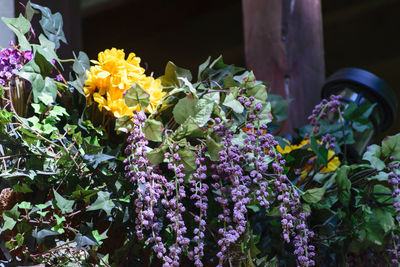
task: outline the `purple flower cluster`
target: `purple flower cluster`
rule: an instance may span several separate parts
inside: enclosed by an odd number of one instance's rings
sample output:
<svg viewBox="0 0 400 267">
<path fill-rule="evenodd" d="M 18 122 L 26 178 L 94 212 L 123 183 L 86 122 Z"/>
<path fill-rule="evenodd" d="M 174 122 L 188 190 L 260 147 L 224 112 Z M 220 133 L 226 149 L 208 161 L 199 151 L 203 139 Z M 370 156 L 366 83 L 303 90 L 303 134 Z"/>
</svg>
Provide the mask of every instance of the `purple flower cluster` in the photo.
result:
<svg viewBox="0 0 400 267">
<path fill-rule="evenodd" d="M 328 111 L 332 113 L 333 113 L 337 112 L 341 104 L 340 100 L 341 100 L 342 96 L 340 95 L 331 95 L 329 101 L 327 99 L 323 99 L 320 103 L 315 106 L 313 110 L 311 115 L 308 118 L 310 121 L 311 126 L 313 126 L 313 130 L 312 134 L 318 134 L 320 125 L 319 120 L 327 117 L 328 113 Z"/>
<path fill-rule="evenodd" d="M 321 141 L 322 143 L 321 145 L 326 147 L 326 148 L 331 150 L 335 149 L 335 144 L 336 138 L 331 136 L 328 132 L 327 134 L 321 137 Z"/>
<path fill-rule="evenodd" d="M 217 202 L 222 206 L 222 213 L 218 215 L 218 219 L 224 223 L 224 227 L 219 229 L 218 232 L 221 236 L 218 242 L 220 250 L 217 254 L 219 261 L 218 267 L 222 267 L 224 261 L 229 255 L 229 249 L 239 238 L 246 230 L 247 221 L 246 217 L 247 211 L 246 205 L 252 200 L 248 197 L 249 189 L 247 186 L 251 177 L 244 175 L 241 162 L 243 159 L 237 144 L 232 144 L 233 133 L 226 126 L 222 124 L 220 119 L 216 117 L 213 129 L 221 139 L 224 148 L 219 153 L 219 159 L 218 163 L 211 166 L 214 171 L 212 177 L 215 181 L 213 186 L 215 190 L 220 191 L 221 195 L 216 198 Z M 232 200 L 233 206 L 233 214 L 230 210 L 228 198 Z M 230 224 L 232 221 L 234 225 Z M 232 218 L 229 216 L 232 214 Z"/>
<path fill-rule="evenodd" d="M 32 58 L 33 56 L 31 51 L 22 51 L 16 48 L 12 40 L 9 45 L 15 48 L 7 48 L 0 50 L 0 85 L 7 86 L 9 82 L 16 76 L 13 72 L 13 70 L 21 70 L 24 64 L 28 63 Z"/>
<path fill-rule="evenodd" d="M 144 121 L 147 117 L 142 113 L 135 112 L 133 116 L 133 120 L 134 126 L 127 140 L 128 144 L 124 152 L 129 156 L 124 160 L 126 175 L 127 178 L 138 185 L 136 190 L 137 196 L 134 202 L 136 209 L 137 217 L 135 221 L 136 234 L 140 240 L 144 238 L 143 230 L 151 231 L 151 236 L 147 239 L 147 243 L 154 243 L 153 249 L 156 253 L 158 258 L 163 258 L 166 251 L 166 249 L 159 234 L 159 227 L 157 217 L 158 209 L 157 207 L 158 201 L 164 194 L 163 185 L 167 183 L 166 178 L 158 173 L 156 169 L 152 167 L 146 156 L 147 151 L 146 147 L 148 142 L 142 130 L 144 126 Z"/>
<path fill-rule="evenodd" d="M 206 227 L 206 222 L 205 220 L 207 215 L 208 201 L 206 194 L 209 188 L 207 184 L 205 183 L 207 167 L 205 164 L 204 149 L 206 148 L 202 145 L 200 149 L 196 153 L 197 158 L 195 160 L 197 167 L 196 171 L 193 175 L 194 179 L 190 180 L 192 194 L 190 198 L 195 201 L 194 206 L 199 209 L 199 215 L 196 215 L 194 219 L 197 224 L 198 222 L 198 227 L 194 228 L 193 233 L 194 235 L 193 240 L 195 243 L 195 245 L 192 252 L 191 250 L 188 255 L 190 259 L 194 260 L 195 267 L 202 267 L 203 265 L 201 260 L 204 255 L 204 239 Z"/>
<path fill-rule="evenodd" d="M 186 210 L 185 206 L 182 204 L 182 200 L 186 197 L 184 182 L 185 175 L 184 170 L 184 165 L 179 163 L 182 159 L 178 153 L 179 149 L 178 145 L 170 144 L 170 152 L 167 152 L 163 155 L 168 162 L 168 169 L 174 172 L 174 179 L 173 179 L 166 183 L 166 198 L 161 201 L 164 207 L 167 211 L 166 217 L 172 222 L 172 228 L 176 235 L 175 243 L 170 247 L 169 255 L 164 257 L 164 263 L 163 267 L 175 266 L 179 266 L 179 259 L 182 252 L 188 249 L 190 241 L 185 235 L 187 231 L 182 215 Z"/>
<path fill-rule="evenodd" d="M 388 176 L 388 181 L 393 187 L 393 191 L 392 196 L 394 200 L 393 206 L 394 206 L 396 214 L 396 219 L 398 226 L 400 223 L 400 187 L 399 189 L 400 183 L 400 176 L 394 172 L 400 168 L 400 163 L 396 162 L 398 163 L 394 163 L 388 165 L 390 172 Z M 392 263 L 397 266 L 400 264 L 400 247 L 399 236 L 395 234 L 393 234 L 393 239 L 394 247 L 390 251 L 393 256 Z M 395 157 L 390 157 L 390 159 L 393 163 L 395 160 Z"/>
</svg>

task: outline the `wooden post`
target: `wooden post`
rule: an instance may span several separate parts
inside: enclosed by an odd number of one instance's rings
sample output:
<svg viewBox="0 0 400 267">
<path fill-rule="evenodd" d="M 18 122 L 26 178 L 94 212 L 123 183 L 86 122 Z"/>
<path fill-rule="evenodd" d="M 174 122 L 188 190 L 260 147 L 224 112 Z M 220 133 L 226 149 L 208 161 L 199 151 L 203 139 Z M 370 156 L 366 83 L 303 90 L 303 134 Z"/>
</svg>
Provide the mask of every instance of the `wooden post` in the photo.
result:
<svg viewBox="0 0 400 267">
<path fill-rule="evenodd" d="M 244 32 L 246 63 L 248 68 L 253 70 L 257 78 L 271 83 L 271 92 L 280 94 L 285 98 L 293 98 L 289 111 L 289 121 L 283 128 L 283 132 L 287 133 L 307 123 L 307 118 L 315 104 L 320 101 L 320 90 L 323 84 L 325 77 L 322 26 L 322 20 L 320 0 L 242 0 L 243 10 Z"/>
</svg>

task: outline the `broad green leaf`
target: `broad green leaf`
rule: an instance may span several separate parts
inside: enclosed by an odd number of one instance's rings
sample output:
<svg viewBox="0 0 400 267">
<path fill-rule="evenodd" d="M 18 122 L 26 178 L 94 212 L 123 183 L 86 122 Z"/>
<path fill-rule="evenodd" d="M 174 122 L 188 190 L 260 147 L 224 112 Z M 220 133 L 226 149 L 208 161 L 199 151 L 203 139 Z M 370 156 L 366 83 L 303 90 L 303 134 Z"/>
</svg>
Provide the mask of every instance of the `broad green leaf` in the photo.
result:
<svg viewBox="0 0 400 267">
<path fill-rule="evenodd" d="M 72 209 L 74 202 L 74 200 L 68 200 L 64 198 L 58 193 L 53 188 L 54 198 L 54 204 L 60 209 L 63 214 L 68 213 L 70 213 L 74 210 Z"/>
<path fill-rule="evenodd" d="M 164 158 L 164 154 L 167 150 L 167 147 L 169 146 L 162 146 L 162 147 L 154 149 L 149 152 L 146 153 L 146 156 L 152 165 L 157 165 L 163 162 Z"/>
<path fill-rule="evenodd" d="M 203 129 L 198 126 L 198 125 L 191 116 L 189 117 L 188 117 L 184 123 L 179 126 L 177 130 L 172 133 L 171 136 L 174 140 L 179 140 L 186 137 L 203 137 L 205 133 Z"/>
<path fill-rule="evenodd" d="M 63 30 L 63 22 L 62 15 L 58 12 L 54 14 L 52 14 L 50 9 L 36 4 L 31 4 L 32 7 L 41 11 L 42 15 L 42 17 L 40 21 L 40 25 L 42 26 L 43 31 L 49 40 L 55 43 L 55 47 L 57 50 L 60 46 L 60 41 L 67 43 Z"/>
<path fill-rule="evenodd" d="M 318 188 L 308 189 L 302 196 L 302 197 L 306 202 L 311 203 L 316 203 L 320 201 L 324 195 L 324 194 L 326 190 L 324 187 L 320 187 L 322 188 Z"/>
<path fill-rule="evenodd" d="M 52 60 L 60 61 L 56 53 L 55 52 L 55 44 L 47 39 L 42 33 L 39 37 L 40 45 L 33 45 L 33 46 L 36 52 L 37 51 L 46 58 L 47 61 L 52 62 Z"/>
<path fill-rule="evenodd" d="M 207 145 L 207 152 L 210 157 L 211 160 L 213 161 L 217 161 L 219 158 L 219 152 L 223 149 L 223 145 L 222 144 L 217 142 L 212 138 L 211 139 L 210 135 L 207 135 L 206 143 Z"/>
<path fill-rule="evenodd" d="M 99 244 L 95 241 L 93 236 L 89 236 L 78 233 L 75 237 L 75 239 L 74 239 L 77 244 L 77 249 L 79 249 L 86 246 L 99 246 Z M 90 235 L 92 235 L 91 232 Z"/>
<path fill-rule="evenodd" d="M 372 215 L 373 220 L 381 226 L 385 233 L 387 233 L 393 229 L 395 228 L 394 219 L 392 213 L 386 209 L 382 208 L 377 208 L 373 209 L 373 217 Z"/>
<path fill-rule="evenodd" d="M 136 83 L 134 83 L 130 89 L 129 89 L 125 92 L 123 97 L 124 101 L 128 107 L 135 107 L 138 105 L 140 106 L 142 110 L 145 110 L 146 108 L 150 103 L 150 95 L 145 91 L 141 88 L 141 86 Z"/>
<path fill-rule="evenodd" d="M 26 3 L 25 10 L 25 16 L 28 21 L 31 21 L 35 13 L 35 11 L 32 7 L 31 5 L 31 1 L 30 0 Z"/>
<path fill-rule="evenodd" d="M 336 170 L 336 182 L 338 189 L 338 196 L 339 200 L 343 205 L 347 207 L 349 203 L 351 195 L 350 189 L 351 191 L 351 181 L 348 179 L 347 172 L 349 168 L 348 166 L 343 166 Z"/>
<path fill-rule="evenodd" d="M 282 121 L 287 119 L 288 113 L 287 115 L 287 110 L 288 106 L 292 100 L 293 99 L 283 99 L 282 95 L 274 94 L 269 94 L 268 99 L 271 105 L 271 109 L 274 119 L 278 122 Z"/>
<path fill-rule="evenodd" d="M 198 71 L 198 82 L 202 81 L 201 80 L 201 77 L 204 70 L 209 66 L 211 57 L 208 57 L 206 61 L 200 65 L 199 64 Z"/>
<path fill-rule="evenodd" d="M 163 125 L 162 122 L 151 119 L 147 119 L 145 122 L 144 132 L 146 136 L 147 139 L 153 141 L 157 142 L 161 142 L 162 140 Z"/>
<path fill-rule="evenodd" d="M 203 127 L 210 119 L 212 112 L 213 111 L 215 102 L 213 102 L 206 98 L 203 98 L 198 101 L 197 102 L 195 108 L 195 114 L 193 115 L 193 119 L 196 124 L 201 127 Z"/>
<path fill-rule="evenodd" d="M 125 115 L 121 117 L 116 119 L 116 122 L 115 127 L 116 131 L 124 132 L 127 133 L 133 129 L 133 125 L 132 118 L 128 116 Z"/>
<path fill-rule="evenodd" d="M 185 170 L 186 173 L 190 173 L 196 169 L 196 165 L 195 160 L 196 156 L 195 152 L 189 149 L 181 149 L 177 151 L 179 152 L 178 153 L 181 158 L 181 162 L 184 166 Z"/>
<path fill-rule="evenodd" d="M 312 136 L 310 139 L 311 139 L 311 143 L 310 147 L 312 150 L 317 156 L 317 165 L 323 164 L 326 168 L 327 167 L 328 161 L 328 150 L 323 146 L 318 144 L 315 138 L 315 137 Z"/>
<path fill-rule="evenodd" d="M 18 39 L 18 42 L 22 50 L 26 51 L 31 49 L 30 45 L 25 36 L 25 34 L 29 32 L 31 25 L 29 21 L 21 14 L 20 14 L 18 18 L 2 18 L 3 22 L 14 32 Z"/>
<path fill-rule="evenodd" d="M 382 150 L 382 148 L 377 145 L 373 144 L 373 145 L 368 146 L 367 150 L 364 154 L 363 156 L 363 160 L 369 161 L 373 167 L 380 171 L 384 169 L 386 167 L 385 163 L 381 160 Z"/>
<path fill-rule="evenodd" d="M 199 100 L 192 98 L 194 97 L 187 96 L 187 97 L 180 99 L 173 109 L 173 115 L 176 122 L 180 124 L 183 124 L 189 116 L 194 116 L 195 114 L 195 107 L 198 101 Z"/>
<path fill-rule="evenodd" d="M 372 180 L 383 181 L 387 181 L 388 179 L 388 173 L 384 172 L 379 172 L 377 175 L 373 176 L 367 178 L 367 180 L 371 181 Z"/>
<path fill-rule="evenodd" d="M 238 88 L 235 88 L 231 90 L 231 91 L 226 97 L 223 103 L 223 105 L 231 108 L 235 113 L 239 113 L 241 114 L 244 110 L 244 108 L 242 104 L 237 100 L 237 96 Z"/>
<path fill-rule="evenodd" d="M 111 193 L 101 191 L 97 193 L 98 196 L 95 202 L 92 204 L 90 206 L 87 210 L 88 211 L 100 210 L 100 209 L 105 211 L 108 217 L 109 216 L 111 215 L 111 211 L 115 206 L 114 202 L 110 199 L 110 197 Z"/>
<path fill-rule="evenodd" d="M 85 52 L 80 51 L 77 58 L 75 54 L 74 53 L 75 62 L 74 60 L 73 66 L 73 70 L 76 74 L 86 76 L 86 70 L 90 69 L 90 62 L 89 58 Z"/>
<path fill-rule="evenodd" d="M 400 133 L 393 136 L 386 137 L 383 141 L 382 144 L 382 154 L 384 157 L 388 157 L 393 156 L 396 160 L 400 160 Z"/>
<path fill-rule="evenodd" d="M 267 100 L 268 96 L 266 87 L 265 86 L 265 85 L 260 84 L 253 87 L 247 89 L 247 94 L 248 96 L 252 96 L 256 99 L 263 103 Z"/>
<path fill-rule="evenodd" d="M 8 216 L 3 212 L 3 217 L 4 223 L 2 229 L 1 227 L 1 232 L 5 232 L 7 230 L 13 230 L 14 226 L 15 226 L 17 221 L 15 220 L 17 219 L 14 219 Z"/>
</svg>

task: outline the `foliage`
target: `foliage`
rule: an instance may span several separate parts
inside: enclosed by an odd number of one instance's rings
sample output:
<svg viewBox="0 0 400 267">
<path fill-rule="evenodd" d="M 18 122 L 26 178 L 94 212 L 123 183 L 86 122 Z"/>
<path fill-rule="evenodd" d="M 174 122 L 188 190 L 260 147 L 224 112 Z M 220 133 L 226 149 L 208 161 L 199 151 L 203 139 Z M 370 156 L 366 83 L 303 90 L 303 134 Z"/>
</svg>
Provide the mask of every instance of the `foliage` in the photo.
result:
<svg viewBox="0 0 400 267">
<path fill-rule="evenodd" d="M 3 20 L 16 34 L 19 43 L 2 54 L 2 66 L 9 74 L 1 76 L 0 97 L 0 175 L 2 190 L 0 194 L 0 214 L 2 262 L 16 265 L 38 263 L 64 266 L 143 266 L 156 265 L 175 266 L 188 261 L 190 265 L 275 266 L 337 266 L 360 264 L 359 256 L 371 263 L 397 264 L 399 245 L 399 188 L 400 134 L 387 138 L 379 145 L 371 145 L 359 159 L 350 158 L 348 152 L 360 133 L 374 128 L 370 118 L 374 105 L 343 104 L 336 95 L 318 104 L 310 117 L 310 124 L 300 129 L 292 136 L 272 136 L 281 121 L 287 119 L 286 108 L 290 101 L 268 93 L 265 84 L 256 80 L 253 73 L 223 62 L 222 56 L 213 61 L 209 58 L 199 66 L 197 76 L 169 61 L 164 75 L 157 79 L 145 75 L 139 64 L 140 59 L 131 53 L 126 60 L 123 51 L 115 49 L 103 51 L 92 67 L 86 53 L 80 52 L 71 59 L 61 59 L 56 55 L 61 42 L 66 43 L 61 15 L 41 6 L 27 2 L 25 16 Z M 36 34 L 29 23 L 33 16 L 39 16 L 43 34 Z M 12 55 L 17 55 L 19 60 L 16 65 Z"/>
</svg>

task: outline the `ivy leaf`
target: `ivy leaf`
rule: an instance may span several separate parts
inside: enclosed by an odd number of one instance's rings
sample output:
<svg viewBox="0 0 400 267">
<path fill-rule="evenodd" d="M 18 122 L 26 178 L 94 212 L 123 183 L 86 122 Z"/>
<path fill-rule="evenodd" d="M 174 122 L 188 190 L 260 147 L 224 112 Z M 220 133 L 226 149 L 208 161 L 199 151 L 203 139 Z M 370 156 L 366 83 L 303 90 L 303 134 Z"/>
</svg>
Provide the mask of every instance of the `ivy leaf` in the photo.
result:
<svg viewBox="0 0 400 267">
<path fill-rule="evenodd" d="M 56 231 L 53 231 L 49 229 L 46 229 L 38 230 L 37 226 L 32 234 L 32 236 L 37 239 L 38 244 L 41 244 L 44 238 L 51 236 L 55 236 L 60 235 L 60 233 Z"/>
<path fill-rule="evenodd" d="M 40 52 L 40 54 L 44 56 L 47 60 L 47 61 L 52 62 L 53 59 L 59 61 L 59 59 L 56 53 L 55 52 L 55 44 L 47 39 L 42 33 L 39 37 L 40 45 L 33 45 L 34 49 Z"/>
<path fill-rule="evenodd" d="M 379 171 L 383 170 L 386 166 L 384 162 L 380 159 L 382 154 L 382 148 L 377 145 L 373 144 L 373 145 L 368 146 L 367 150 L 364 154 L 363 156 L 363 160 L 369 161 L 373 167 L 377 169 Z"/>
<path fill-rule="evenodd" d="M 31 25 L 29 21 L 21 14 L 20 14 L 18 18 L 2 18 L 3 22 L 14 32 L 18 39 L 18 43 L 19 43 L 21 49 L 25 51 L 27 50 L 31 50 L 31 49 L 30 45 L 25 36 L 26 33 L 29 32 Z"/>
<path fill-rule="evenodd" d="M 163 125 L 162 122 L 155 120 L 151 119 L 147 119 L 145 122 L 144 132 L 146 136 L 147 139 L 153 141 L 157 142 L 161 142 L 162 140 Z"/>
<path fill-rule="evenodd" d="M 93 230 L 92 233 L 93 236 L 96 240 L 99 245 L 102 245 L 103 241 L 101 240 L 107 239 L 108 236 L 107 235 L 108 230 L 104 231 L 101 235 L 98 231 L 99 230 Z"/>
<path fill-rule="evenodd" d="M 102 191 L 101 191 L 97 193 L 98 197 L 96 200 L 87 210 L 88 211 L 100 210 L 101 209 L 105 211 L 108 217 L 109 216 L 111 215 L 111 211 L 115 206 L 114 202 L 110 199 L 110 197 L 111 193 Z"/>
<path fill-rule="evenodd" d="M 302 197 L 306 202 L 311 203 L 316 203 L 320 201 L 324 195 L 326 188 L 324 187 L 320 187 L 322 188 L 318 188 L 308 189 L 302 196 Z"/>
<path fill-rule="evenodd" d="M 57 50 L 60 46 L 60 41 L 67 43 L 63 30 L 63 22 L 62 15 L 58 12 L 54 14 L 52 14 L 50 9 L 36 4 L 31 4 L 32 7 L 41 11 L 42 15 L 42 17 L 40 21 L 39 21 L 41 26 L 42 26 L 43 31 L 49 40 L 55 43 L 55 47 Z"/>
<path fill-rule="evenodd" d="M 178 77 L 186 78 L 189 82 L 192 80 L 192 76 L 189 70 L 184 69 L 176 66 L 173 62 L 168 62 L 165 69 L 165 73 L 161 78 L 161 82 L 164 87 L 169 87 L 171 88 L 176 87 L 180 87 L 182 86 L 180 82 L 179 81 Z"/>
<path fill-rule="evenodd" d="M 75 237 L 74 241 L 77 243 L 77 249 L 79 249 L 86 246 L 99 246 L 99 245 L 96 241 L 89 237 L 80 233 L 78 233 Z"/>
<path fill-rule="evenodd" d="M 18 206 L 20 209 L 24 209 L 28 210 L 32 209 L 32 206 L 30 202 L 22 201 L 24 202 L 19 203 Z"/>
<path fill-rule="evenodd" d="M 85 95 L 84 90 L 84 86 L 86 79 L 86 72 L 90 67 L 90 62 L 88 57 L 85 52 L 80 51 L 78 56 L 77 58 L 74 52 L 73 55 L 75 60 L 73 65 L 73 69 L 77 76 L 77 79 L 68 83 L 72 86 L 82 95 Z"/>
<path fill-rule="evenodd" d="M 12 230 L 16 224 L 17 221 L 20 215 L 20 213 L 18 210 L 18 204 L 16 204 L 12 209 L 7 211 L 3 211 L 2 214 L 4 221 L 3 227 L 1 229 L 2 233 L 3 232 L 7 230 Z"/>
<path fill-rule="evenodd" d="M 396 134 L 396 135 L 385 138 L 383 142 L 382 143 L 382 154 L 384 157 L 388 157 L 393 156 L 396 160 L 400 160 L 400 134 Z"/>
<path fill-rule="evenodd" d="M 144 110 L 150 103 L 150 95 L 145 91 L 141 88 L 141 86 L 136 83 L 134 83 L 130 89 L 129 89 L 125 92 L 123 97 L 124 101 L 128 107 L 134 107 L 138 105 L 140 105 L 141 109 Z"/>
<path fill-rule="evenodd" d="M 60 209 L 63 214 L 70 213 L 73 211 L 72 206 L 73 208 L 74 200 L 68 200 L 64 198 L 58 193 L 53 188 L 54 198 L 55 196 L 54 202 L 55 206 L 56 206 Z"/>
<path fill-rule="evenodd" d="M 187 97 L 180 99 L 173 109 L 173 115 L 176 122 L 180 124 L 183 124 L 189 116 L 194 116 L 195 114 L 195 107 L 198 101 L 199 100 L 195 99 L 189 95 Z"/>
<path fill-rule="evenodd" d="M 115 159 L 115 157 L 113 156 L 101 153 L 96 153 L 98 154 L 88 155 L 89 154 L 84 155 L 84 159 L 86 163 L 96 169 L 100 163 L 113 159 Z"/>
<path fill-rule="evenodd" d="M 30 21 L 31 21 L 35 13 L 35 11 L 32 7 L 31 5 L 31 1 L 30 0 L 26 3 L 25 10 L 25 16 L 29 22 Z"/>
</svg>

